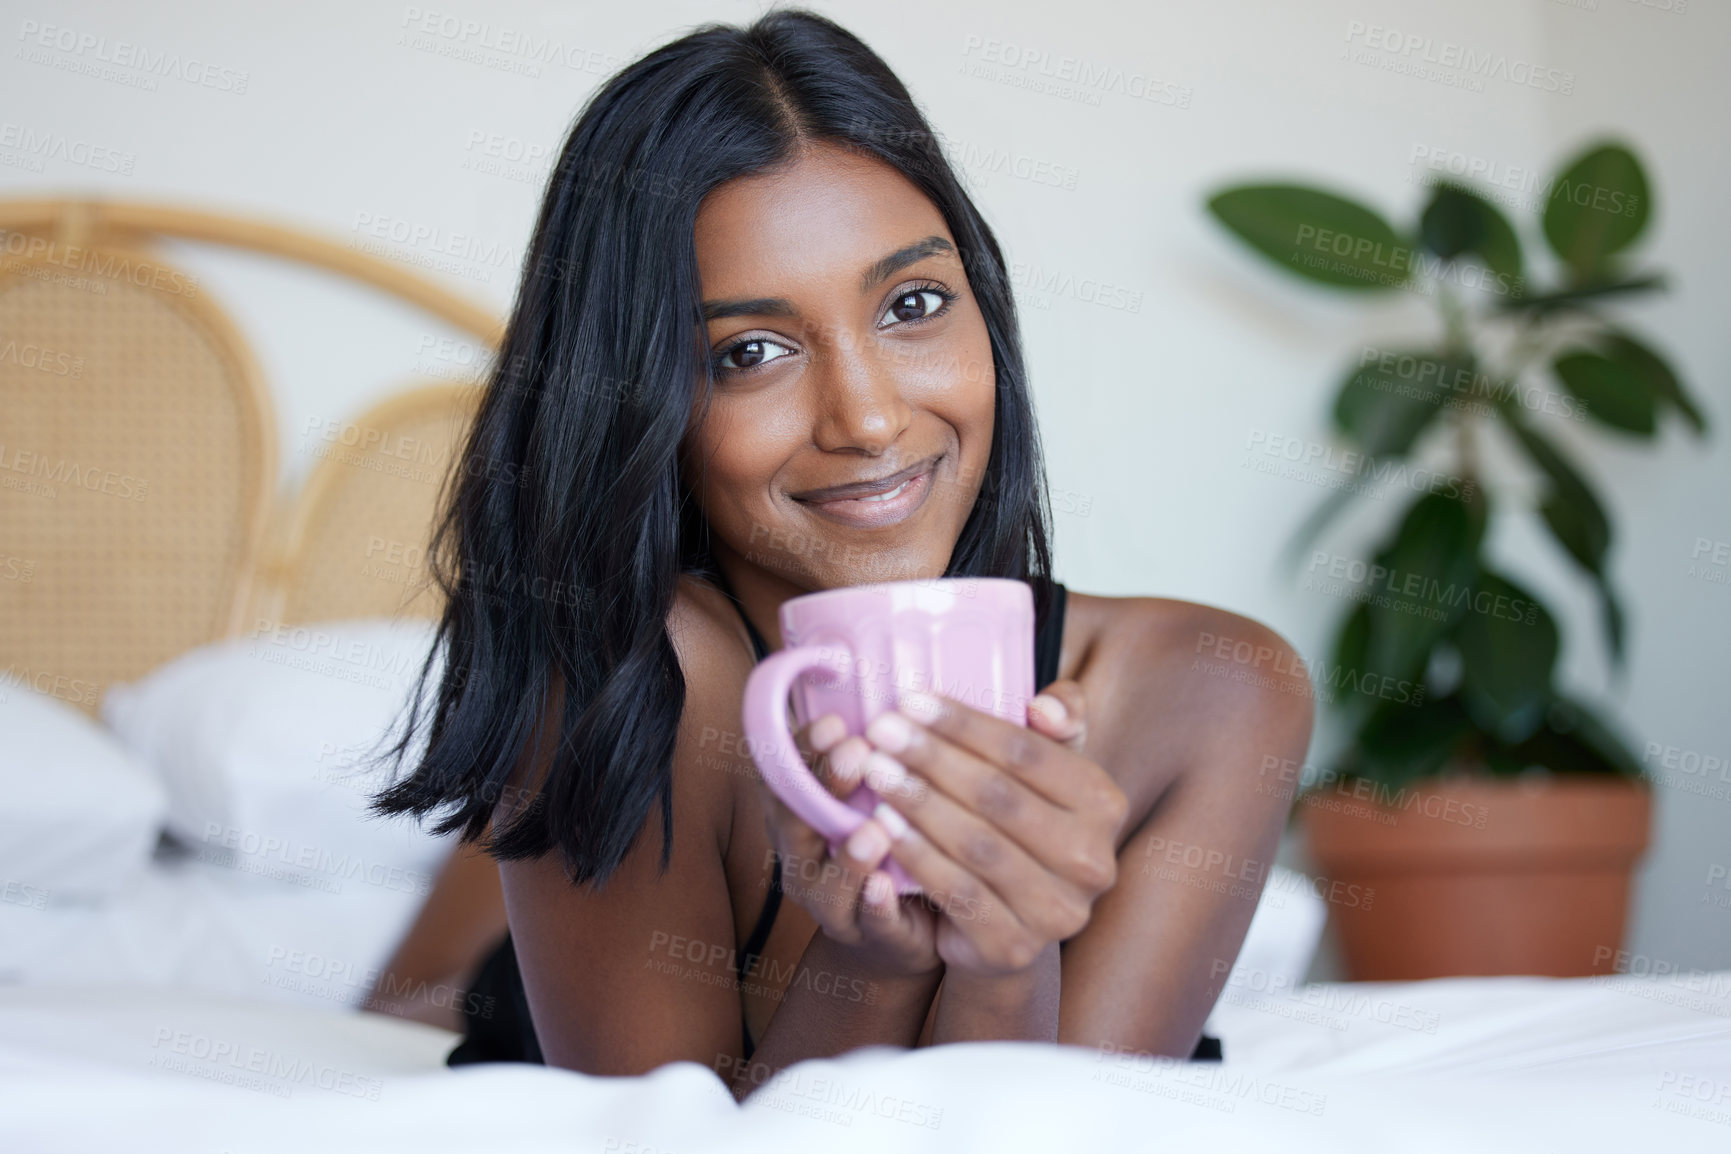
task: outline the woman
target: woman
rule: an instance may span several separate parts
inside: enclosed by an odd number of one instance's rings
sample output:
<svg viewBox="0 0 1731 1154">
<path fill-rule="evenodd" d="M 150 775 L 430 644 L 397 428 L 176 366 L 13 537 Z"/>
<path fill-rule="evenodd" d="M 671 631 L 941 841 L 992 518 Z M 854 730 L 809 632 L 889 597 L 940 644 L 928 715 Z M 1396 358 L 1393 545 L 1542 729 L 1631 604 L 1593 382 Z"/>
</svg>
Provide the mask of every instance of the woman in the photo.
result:
<svg viewBox="0 0 1731 1154">
<path fill-rule="evenodd" d="M 777 1068 L 865 1045 L 1018 1038 L 1189 1055 L 1240 945 L 1287 810 L 1282 791 L 1259 787 L 1263 765 L 1304 758 L 1311 725 L 1309 690 L 1284 642 L 1257 623 L 1197 604 L 1068 593 L 1051 579 L 1045 482 L 1004 258 L 903 86 L 869 48 L 830 21 L 802 11 L 775 11 L 745 29 L 710 25 L 647 55 L 605 84 L 576 122 L 551 179 L 501 357 L 477 415 L 435 551 L 447 651 L 421 764 L 379 799 L 382 812 L 435 815 L 496 858 L 511 932 L 481 984 L 524 993 L 527 1057 L 596 1074 L 637 1074 L 681 1058 L 712 1066 L 746 1094 Z M 756 659 L 779 645 L 778 605 L 796 594 L 864 582 L 970 575 L 1025 579 L 1036 596 L 1042 690 L 1023 728 L 957 704 L 846 738 L 835 718 L 814 721 L 801 746 L 838 795 L 864 778 L 890 797 L 838 855 L 764 789 L 738 737 L 743 684 Z M 893 856 L 928 892 L 897 899 L 881 867 Z M 1245 677 L 1218 676 L 1216 651 L 1257 654 Z"/>
</svg>

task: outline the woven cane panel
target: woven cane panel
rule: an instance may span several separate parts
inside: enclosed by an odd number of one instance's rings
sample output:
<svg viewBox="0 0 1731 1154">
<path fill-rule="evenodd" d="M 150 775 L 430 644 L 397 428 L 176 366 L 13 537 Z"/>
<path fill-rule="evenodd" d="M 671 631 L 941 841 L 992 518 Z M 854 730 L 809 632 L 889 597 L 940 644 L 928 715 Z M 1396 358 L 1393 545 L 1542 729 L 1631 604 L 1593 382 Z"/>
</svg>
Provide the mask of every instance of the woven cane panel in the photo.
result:
<svg viewBox="0 0 1731 1154">
<path fill-rule="evenodd" d="M 320 458 L 303 493 L 281 579 L 284 595 L 281 621 L 287 625 L 368 616 L 437 618 L 442 608 L 442 596 L 431 583 L 426 562 L 441 485 L 458 451 L 482 391 L 475 385 L 436 385 L 400 394 L 353 420 L 315 435 L 307 447 Z"/>
<path fill-rule="evenodd" d="M 264 448 L 270 416 L 247 353 L 227 321 L 182 278 L 156 276 L 182 293 L 150 287 L 152 277 L 70 274 L 60 265 L 9 261 L 0 271 L 0 694 L 24 684 L 67 700 L 94 715 L 103 690 L 114 681 L 132 679 L 195 646 L 225 635 L 251 565 L 274 461 Z M 139 268 L 140 254 L 91 250 L 83 268 Z"/>
</svg>

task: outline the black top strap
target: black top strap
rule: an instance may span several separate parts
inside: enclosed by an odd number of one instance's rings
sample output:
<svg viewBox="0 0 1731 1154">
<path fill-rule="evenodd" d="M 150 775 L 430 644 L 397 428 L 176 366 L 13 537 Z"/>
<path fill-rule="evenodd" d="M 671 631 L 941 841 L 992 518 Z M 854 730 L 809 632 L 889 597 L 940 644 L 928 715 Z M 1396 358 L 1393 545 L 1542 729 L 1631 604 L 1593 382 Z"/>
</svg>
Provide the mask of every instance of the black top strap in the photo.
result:
<svg viewBox="0 0 1731 1154">
<path fill-rule="evenodd" d="M 779 856 L 771 849 L 774 868 L 767 898 L 759 918 L 739 957 L 736 969 L 739 980 L 743 982 L 752 965 L 761 955 L 770 933 L 782 898 L 782 871 Z"/>
<path fill-rule="evenodd" d="M 1046 617 L 1038 624 L 1035 640 L 1035 678 L 1036 692 L 1056 680 L 1058 676 L 1062 636 L 1064 628 L 1067 592 L 1063 584 L 1054 582 L 1052 599 Z"/>
<path fill-rule="evenodd" d="M 755 652 L 756 660 L 761 661 L 768 656 L 769 651 L 767 644 L 757 628 L 745 612 L 741 603 L 733 591 L 724 574 L 717 567 L 716 572 L 716 583 L 733 605 L 747 628 Z"/>
</svg>

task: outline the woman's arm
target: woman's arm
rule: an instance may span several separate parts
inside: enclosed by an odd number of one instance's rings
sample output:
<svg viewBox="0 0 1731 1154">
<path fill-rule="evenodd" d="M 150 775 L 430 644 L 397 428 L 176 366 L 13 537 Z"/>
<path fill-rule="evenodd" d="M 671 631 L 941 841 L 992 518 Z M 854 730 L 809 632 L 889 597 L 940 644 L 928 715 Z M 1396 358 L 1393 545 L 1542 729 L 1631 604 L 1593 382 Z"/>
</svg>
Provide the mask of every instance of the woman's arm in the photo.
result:
<svg viewBox="0 0 1731 1154">
<path fill-rule="evenodd" d="M 893 852 L 905 868 L 957 898 L 943 918 L 950 962 L 927 1034 L 933 1044 L 994 1038 L 1045 1040 L 1188 1056 L 1236 956 L 1270 867 L 1287 805 L 1282 791 L 1257 788 L 1265 767 L 1303 759 L 1310 731 L 1311 688 L 1289 646 L 1256 622 L 1205 607 L 1144 599 L 1091 599 L 1095 627 L 1078 677 L 1046 688 L 1086 724 L 1066 741 L 1030 709 L 1030 725 L 1069 748 L 1023 737 L 999 720 L 962 707 L 916 741 L 868 726 L 867 737 L 907 763 L 912 781 L 885 800 L 908 813 L 913 829 Z M 1193 661 L 1199 646 L 1221 648 L 1248 666 Z M 1119 791 L 1117 814 L 1102 842 L 1103 790 Z M 1091 910 L 1079 921 L 1070 911 L 1080 884 Z M 1113 863 L 1102 882 L 1096 853 Z"/>
<path fill-rule="evenodd" d="M 1083 676 L 1092 713 L 1088 753 L 1111 771 L 1131 801 L 1115 886 L 1096 902 L 1090 924 L 1064 947 L 1061 1042 L 1184 1057 L 1191 1052 L 1241 947 L 1273 860 L 1290 803 L 1283 790 L 1267 788 L 1266 766 L 1303 762 L 1311 734 L 1314 691 L 1293 649 L 1273 631 L 1247 618 L 1199 605 L 1134 597 L 1106 600 L 1121 617 L 1101 638 Z"/>
<path fill-rule="evenodd" d="M 1062 985 L 1061 942 L 1052 940 L 1041 951 L 1032 965 L 1018 973 L 1001 977 L 984 977 L 956 969 L 947 971 L 926 1036 L 932 1044 L 968 1041 L 1003 1040 L 1058 1041 Z M 1055 698 L 1064 706 L 1065 717 L 1056 721 L 1042 708 L 1029 708 L 1026 725 L 1079 754 L 1086 752 L 1088 707 L 1079 683 L 1059 680 L 1041 690 L 1044 696 Z"/>
<path fill-rule="evenodd" d="M 362 1008 L 366 1010 L 396 1015 L 461 1033 L 463 1029 L 461 1006 L 467 983 L 506 931 L 506 917 L 497 866 L 493 859 L 470 845 L 459 845 L 447 860 L 413 925 L 375 982 Z"/>
<path fill-rule="evenodd" d="M 687 695 L 673 762 L 674 840 L 668 872 L 659 872 L 661 816 L 655 809 L 617 873 L 602 886 L 572 886 L 552 853 L 538 860 L 501 863 L 504 895 L 530 1008 L 547 1064 L 603 1075 L 638 1075 L 671 1061 L 690 1060 L 715 1069 L 743 1096 L 778 1069 L 807 1057 L 830 1056 L 865 1043 L 912 1045 L 929 1003 L 936 976 L 909 980 L 867 969 L 856 955 L 819 932 L 809 946 L 791 983 L 748 1067 L 742 1060 L 742 1006 L 736 982 L 736 925 L 725 865 L 736 791 L 753 786 L 756 772 L 745 754 L 723 754 L 701 735 L 737 730 L 749 657 L 722 627 L 682 596 L 668 624 L 686 675 Z M 837 980 L 871 992 L 871 1001 L 835 996 Z M 717 759 L 736 756 L 739 764 L 719 770 Z"/>
<path fill-rule="evenodd" d="M 743 1099 L 773 1076 L 775 1072 L 808 1058 L 835 1056 L 864 1045 L 914 1046 L 943 972 L 904 977 L 883 977 L 860 965 L 858 953 L 833 941 L 821 929 L 813 934 L 784 997 L 749 1062 L 734 1061 L 731 1076 L 735 1098 Z"/>
<path fill-rule="evenodd" d="M 1044 948 L 1033 965 L 1026 970 L 1006 977 L 988 978 L 947 970 L 937 1003 L 930 1036 L 933 1045 L 967 1041 L 1013 1040 L 1057 1042 L 1061 991 L 1061 944 L 1055 941 Z"/>
</svg>

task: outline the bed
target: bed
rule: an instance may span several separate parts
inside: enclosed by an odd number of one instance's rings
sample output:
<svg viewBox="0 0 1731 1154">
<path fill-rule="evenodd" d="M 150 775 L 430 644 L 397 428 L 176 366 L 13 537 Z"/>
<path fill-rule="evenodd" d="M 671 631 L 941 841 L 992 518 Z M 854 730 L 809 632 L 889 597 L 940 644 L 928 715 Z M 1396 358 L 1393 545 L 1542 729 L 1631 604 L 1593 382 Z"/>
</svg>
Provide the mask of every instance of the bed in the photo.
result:
<svg viewBox="0 0 1731 1154">
<path fill-rule="evenodd" d="M 717 1075 L 693 1063 L 674 1063 L 642 1077 L 612 1079 L 513 1064 L 447 1069 L 441 1063 L 455 1036 L 403 1020 L 161 987 L 82 986 L 41 993 L 0 990 L 0 1141 L 13 1150 L 293 1151 L 608 1151 L 1092 1149 L 1499 1151 L 1726 1150 L 1731 1118 L 1731 973 L 1670 980 L 1624 976 L 1590 979 L 1487 978 L 1312 988 L 1224 1001 L 1213 1024 L 1228 1039 L 1226 1063 L 1190 1063 L 1023 1043 L 968 1044 L 905 1052 L 877 1048 L 788 1068 L 738 1107 Z"/>
<path fill-rule="evenodd" d="M 317 463 L 299 492 L 278 495 L 270 384 L 224 308 L 162 252 L 160 237 L 241 247 L 363 282 L 492 347 L 498 319 L 416 275 L 319 238 L 210 213 L 120 203 L 36 201 L 0 204 L 0 799 L 0 1149 L 684 1151 L 775 1148 L 1090 1149 L 1105 1143 L 1298 1150 L 1608 1149 L 1644 1140 L 1664 1150 L 1731 1150 L 1731 972 L 1575 979 L 1456 979 L 1397 984 L 1303 984 L 1325 914 L 1300 877 L 1282 872 L 1271 882 L 1208 1030 L 1224 1039 L 1224 1063 L 1192 1063 L 1066 1047 L 982 1043 L 908 1052 L 874 1049 L 792 1067 L 737 1106 L 717 1074 L 689 1062 L 614 1080 L 528 1066 L 444 1067 L 455 1034 L 357 1008 L 453 847 L 411 826 L 368 819 L 363 754 L 385 730 L 429 645 L 436 598 L 425 582 L 424 552 L 440 481 L 479 393 L 472 383 L 413 381 L 395 396 L 315 432 Z"/>
</svg>

